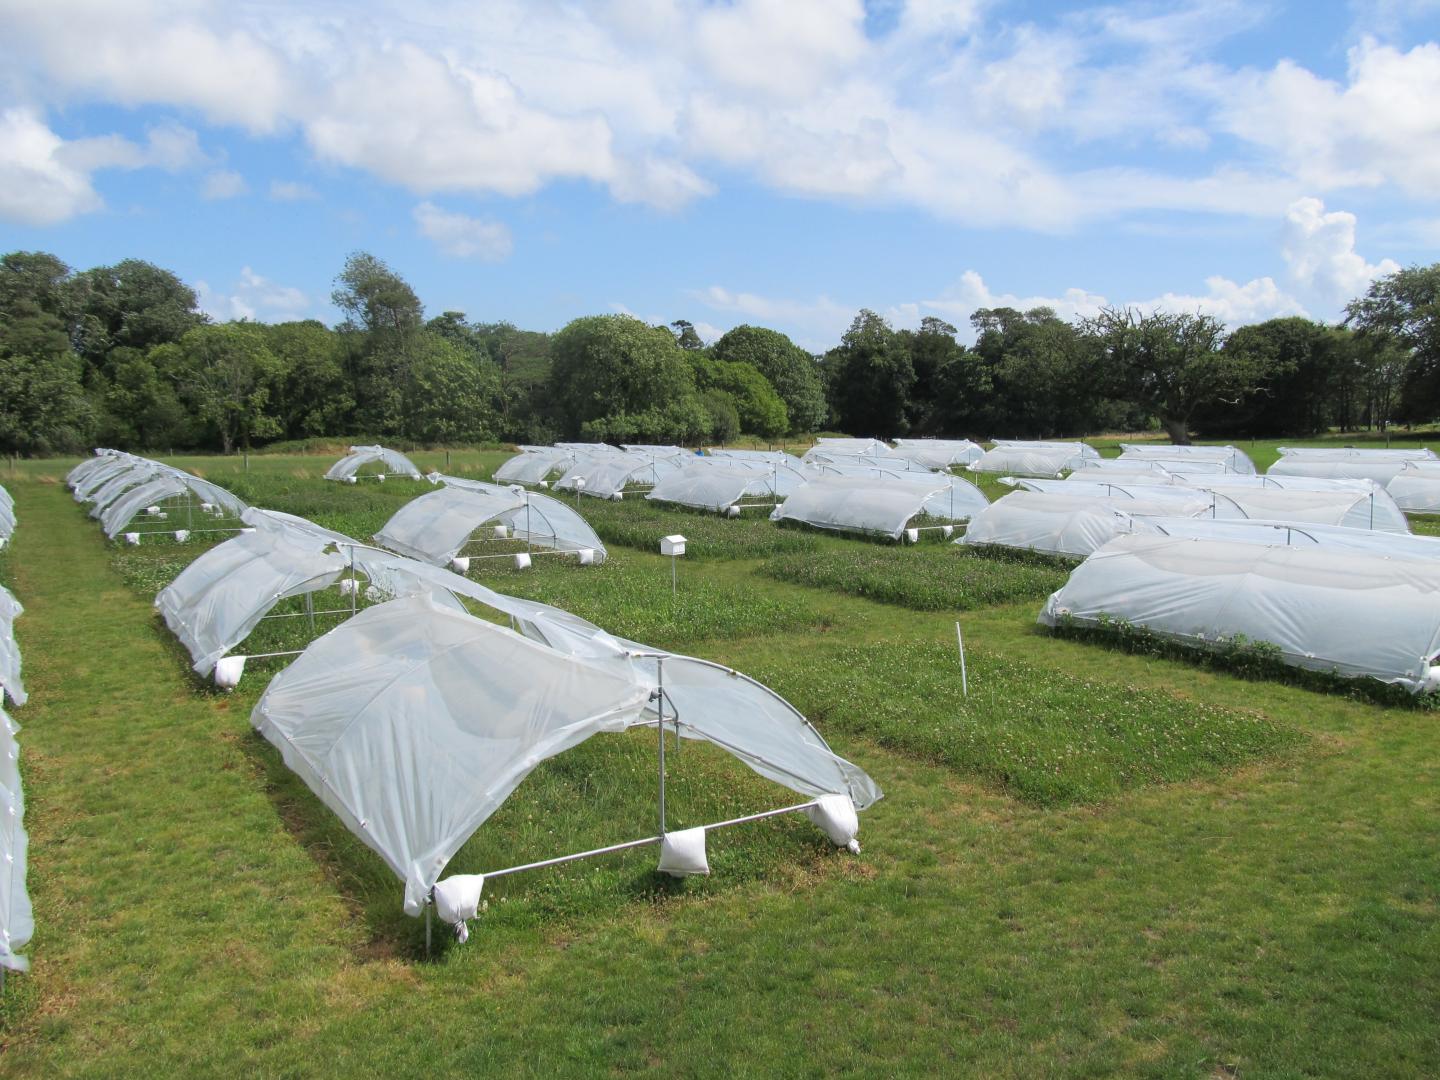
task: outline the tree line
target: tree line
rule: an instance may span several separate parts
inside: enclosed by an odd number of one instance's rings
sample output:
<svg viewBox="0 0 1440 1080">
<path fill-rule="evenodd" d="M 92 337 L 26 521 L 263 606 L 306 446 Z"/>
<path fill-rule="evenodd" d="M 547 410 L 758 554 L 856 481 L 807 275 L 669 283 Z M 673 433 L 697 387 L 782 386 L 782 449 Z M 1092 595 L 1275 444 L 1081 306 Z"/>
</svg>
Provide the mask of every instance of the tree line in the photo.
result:
<svg viewBox="0 0 1440 1080">
<path fill-rule="evenodd" d="M 169 271 L 138 259 L 77 272 L 47 252 L 16 252 L 0 257 L 0 452 L 28 455 L 77 450 L 97 444 L 129 449 L 237 450 L 276 441 L 322 437 L 371 438 L 430 445 L 501 441 L 545 443 L 558 439 L 695 444 L 752 436 L 767 441 L 829 429 L 870 436 L 1044 437 L 1159 428 L 1172 438 L 1304 435 L 1430 421 L 1440 415 L 1440 265 L 1404 269 L 1377 281 L 1350 304 L 1340 325 L 1283 317 L 1232 331 L 1208 315 L 1107 308 L 1093 317 L 1068 322 L 1049 309 L 982 308 L 970 316 L 976 343 L 963 346 L 953 325 L 932 316 L 915 329 L 896 329 L 872 311 L 861 311 L 836 346 L 816 356 L 773 329 L 739 325 L 707 347 L 685 319 L 657 327 L 625 315 L 582 316 L 552 335 L 522 330 L 508 323 L 475 323 L 453 310 L 428 319 L 415 291 L 386 263 L 362 251 L 347 258 L 331 298 L 345 318 L 333 328 L 318 321 L 216 323 L 200 312 L 195 291 Z"/>
</svg>

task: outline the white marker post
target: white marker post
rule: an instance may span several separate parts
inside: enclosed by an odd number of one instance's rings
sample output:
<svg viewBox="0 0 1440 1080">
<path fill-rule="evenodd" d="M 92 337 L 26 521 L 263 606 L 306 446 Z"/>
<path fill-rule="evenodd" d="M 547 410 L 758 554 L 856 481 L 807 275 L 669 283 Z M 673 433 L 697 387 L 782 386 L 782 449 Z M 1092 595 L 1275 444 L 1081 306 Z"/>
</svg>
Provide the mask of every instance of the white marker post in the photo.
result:
<svg viewBox="0 0 1440 1080">
<path fill-rule="evenodd" d="M 660 547 L 661 554 L 670 556 L 672 561 L 672 597 L 677 596 L 677 558 L 685 554 L 687 540 L 683 535 L 675 534 L 661 538 Z"/>
<path fill-rule="evenodd" d="M 955 625 L 957 636 L 957 643 L 958 647 L 962 678 L 962 695 L 968 698 L 968 679 L 967 675 L 965 654 L 963 640 L 960 623 L 957 621 Z"/>
</svg>

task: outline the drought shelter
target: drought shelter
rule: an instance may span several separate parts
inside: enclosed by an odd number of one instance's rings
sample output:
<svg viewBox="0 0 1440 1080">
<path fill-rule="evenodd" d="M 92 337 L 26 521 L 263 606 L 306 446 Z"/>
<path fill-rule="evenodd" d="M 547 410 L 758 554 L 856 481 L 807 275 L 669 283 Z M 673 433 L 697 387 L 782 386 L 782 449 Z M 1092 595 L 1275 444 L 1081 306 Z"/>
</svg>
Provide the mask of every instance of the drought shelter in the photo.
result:
<svg viewBox="0 0 1440 1080">
<path fill-rule="evenodd" d="M 1002 497 L 972 518 L 958 543 L 969 546 L 993 545 L 1071 557 L 1085 557 L 1116 536 L 1146 530 L 1142 520 L 1147 517 L 1209 513 L 1211 500 L 1200 496 L 1186 502 L 1111 497 L 1076 496 L 1019 490 Z"/>
<path fill-rule="evenodd" d="M 353 483 L 362 476 L 360 470 L 371 465 L 379 466 L 375 472 L 366 472 L 362 475 L 382 480 L 387 476 L 403 476 L 418 480 L 422 478 L 420 471 L 408 457 L 400 452 L 376 445 L 351 446 L 347 455 L 334 463 L 325 474 L 325 479 Z"/>
<path fill-rule="evenodd" d="M 1084 456 L 1072 448 L 1044 445 L 1010 445 L 998 444 L 968 466 L 970 471 L 1023 476 L 1060 477 L 1066 470 L 1073 470 L 1081 464 Z"/>
<path fill-rule="evenodd" d="M 1386 491 L 1400 509 L 1406 513 L 1427 514 L 1440 514 L 1440 462 L 1418 461 L 1407 461 L 1386 486 Z"/>
<path fill-rule="evenodd" d="M 466 553 L 475 532 L 486 525 L 505 530 L 502 539 L 512 539 L 557 553 L 578 555 L 582 563 L 603 563 L 607 553 L 599 538 L 579 514 L 565 503 L 537 492 L 431 474 L 442 486 L 407 503 L 397 511 L 375 536 L 383 547 L 441 567 L 458 558 L 469 559 L 477 556 Z"/>
<path fill-rule="evenodd" d="M 806 477 L 786 468 L 772 472 L 767 469 L 745 469 L 737 461 L 734 466 L 696 464 L 663 477 L 646 496 L 647 500 L 669 503 L 724 513 L 733 509 L 737 512 L 742 505 L 773 505 L 776 498 L 785 496 L 807 481 Z"/>
<path fill-rule="evenodd" d="M 1434 454 L 1427 449 L 1302 448 L 1279 447 L 1281 456 L 1266 472 L 1272 476 L 1297 476 L 1339 479 L 1370 479 L 1384 486 L 1403 470 L 1407 462 L 1436 460 Z"/>
<path fill-rule="evenodd" d="M 1175 537 L 1341 549 L 1394 557 L 1440 560 L 1440 537 L 1417 535 L 1330 525 L 1254 519 L 1217 519 L 1201 518 L 1147 518 L 1144 530 Z"/>
<path fill-rule="evenodd" d="M 1122 451 L 1120 461 L 1153 461 L 1162 463 L 1173 470 L 1188 468 L 1194 471 L 1212 471 L 1203 466 L 1210 465 L 1223 472 L 1244 475 L 1254 475 L 1257 471 L 1252 460 L 1239 448 L 1232 446 L 1121 444 Z"/>
<path fill-rule="evenodd" d="M 1418 693 L 1440 686 L 1440 669 L 1431 665 L 1440 649 L 1440 564 L 1343 550 L 1134 535 L 1113 539 L 1076 568 L 1065 586 L 1050 597 L 1038 619 L 1051 627 L 1067 622 L 1098 626 L 1116 620 L 1198 646 L 1215 647 L 1239 637 L 1276 646 L 1288 664 L 1349 677 L 1371 677 Z"/>
<path fill-rule="evenodd" d="M 101 525 L 112 540 L 139 516 L 143 516 L 148 531 L 192 530 L 217 531 L 205 516 L 239 518 L 247 508 L 246 504 L 224 488 L 184 472 L 166 468 L 143 483 L 126 490 L 107 505 L 100 515 Z M 167 524 L 155 528 L 161 520 Z"/>
<path fill-rule="evenodd" d="M 627 485 L 652 486 L 663 476 L 681 469 L 687 459 L 674 457 L 657 457 L 611 450 L 605 453 L 579 456 L 553 487 L 563 491 L 575 491 L 588 496 L 616 500 L 622 498 Z"/>
<path fill-rule="evenodd" d="M 498 483 L 538 484 L 567 469 L 574 459 L 574 452 L 556 448 L 528 448 L 503 463 L 493 474 L 493 479 Z"/>
<path fill-rule="evenodd" d="M 0 968 L 19 971 L 29 970 L 29 960 L 19 953 L 29 942 L 34 932 L 33 911 L 27 888 L 28 838 L 24 825 L 25 808 L 19 766 L 19 747 L 15 737 L 20 728 L 0 708 Z"/>
<path fill-rule="evenodd" d="M 804 455 L 803 460 L 810 461 L 812 454 L 831 454 L 865 456 L 871 457 L 888 455 L 891 448 L 885 442 L 871 438 L 823 437 L 817 439 L 815 445 Z"/>
<path fill-rule="evenodd" d="M 420 915 L 451 858 L 538 764 L 597 734 L 645 724 L 716 744 L 772 780 L 813 798 L 841 797 L 854 809 L 865 809 L 881 794 L 864 772 L 833 754 L 806 720 L 770 691 L 730 670 L 689 658 L 651 652 L 602 634 L 587 640 L 575 625 L 560 631 L 561 648 L 416 596 L 371 607 L 318 640 L 272 682 L 252 713 L 252 722 L 321 800 L 404 881 L 406 913 Z"/>
<path fill-rule="evenodd" d="M 24 608 L 20 603 L 4 586 L 0 584 L 0 703 L 8 699 L 18 705 L 26 704 L 27 696 L 21 676 L 21 655 L 14 633 L 14 620 L 23 614 Z"/>
<path fill-rule="evenodd" d="M 922 515 L 953 521 L 968 519 L 989 504 L 982 493 L 965 479 L 938 474 L 880 479 L 846 476 L 828 476 L 815 479 L 800 487 L 770 514 L 773 521 L 798 521 L 818 528 L 879 534 L 899 540 L 912 518 Z"/>
<path fill-rule="evenodd" d="M 979 445 L 969 440 L 915 439 L 900 438 L 895 440 L 895 446 L 889 455 L 903 457 L 932 469 L 940 470 L 959 465 L 967 465 L 979 459 L 984 451 Z"/>
</svg>

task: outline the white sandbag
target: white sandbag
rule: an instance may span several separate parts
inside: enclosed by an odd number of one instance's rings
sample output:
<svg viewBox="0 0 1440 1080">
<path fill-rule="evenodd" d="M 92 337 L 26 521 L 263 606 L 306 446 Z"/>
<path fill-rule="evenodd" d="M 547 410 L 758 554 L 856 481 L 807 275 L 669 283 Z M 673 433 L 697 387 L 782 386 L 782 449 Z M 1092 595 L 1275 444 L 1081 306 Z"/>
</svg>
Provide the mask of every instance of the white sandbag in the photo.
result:
<svg viewBox="0 0 1440 1080">
<path fill-rule="evenodd" d="M 468 940 L 467 920 L 477 917 L 484 883 L 484 875 L 479 874 L 453 875 L 439 881 L 434 885 L 433 894 L 436 912 L 441 921 L 453 927 L 458 941 L 463 942 Z"/>
<path fill-rule="evenodd" d="M 662 838 L 658 871 L 677 877 L 709 874 L 705 840 L 705 828 L 698 828 L 668 832 Z"/>
<path fill-rule="evenodd" d="M 225 656 L 217 661 L 213 673 L 213 677 L 216 685 L 224 689 L 233 689 L 238 683 L 243 675 L 246 659 L 244 655 Z"/>
<path fill-rule="evenodd" d="M 814 806 L 806 808 L 805 814 L 837 846 L 846 848 L 854 853 L 859 853 L 860 847 L 857 840 L 859 824 L 854 804 L 848 796 L 841 794 L 829 794 L 818 797 Z"/>
</svg>

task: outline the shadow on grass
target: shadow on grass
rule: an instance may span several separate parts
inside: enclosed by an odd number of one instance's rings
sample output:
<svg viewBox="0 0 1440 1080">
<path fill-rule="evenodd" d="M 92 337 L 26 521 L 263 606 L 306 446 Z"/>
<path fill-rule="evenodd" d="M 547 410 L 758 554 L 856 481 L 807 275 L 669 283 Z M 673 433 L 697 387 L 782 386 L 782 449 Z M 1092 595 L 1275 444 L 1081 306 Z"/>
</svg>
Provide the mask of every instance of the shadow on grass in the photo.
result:
<svg viewBox="0 0 1440 1080">
<path fill-rule="evenodd" d="M 1225 673 L 1245 680 L 1274 682 L 1315 692 L 1386 707 L 1428 712 L 1440 710 L 1440 702 L 1435 694 L 1412 694 L 1399 686 L 1386 684 L 1372 678 L 1347 678 L 1335 673 L 1313 670 L 1285 663 L 1278 648 L 1269 642 L 1250 640 L 1241 635 L 1213 646 L 1202 646 L 1178 641 L 1119 619 L 1104 626 L 1094 627 L 1063 623 L 1055 628 L 1031 627 L 1031 633 L 1095 645 L 1112 651 L 1176 661 L 1194 667 Z"/>
</svg>

